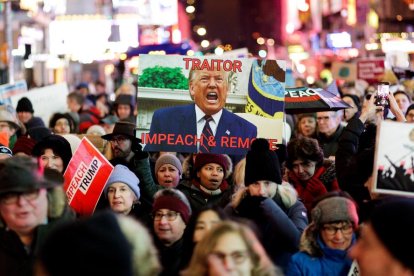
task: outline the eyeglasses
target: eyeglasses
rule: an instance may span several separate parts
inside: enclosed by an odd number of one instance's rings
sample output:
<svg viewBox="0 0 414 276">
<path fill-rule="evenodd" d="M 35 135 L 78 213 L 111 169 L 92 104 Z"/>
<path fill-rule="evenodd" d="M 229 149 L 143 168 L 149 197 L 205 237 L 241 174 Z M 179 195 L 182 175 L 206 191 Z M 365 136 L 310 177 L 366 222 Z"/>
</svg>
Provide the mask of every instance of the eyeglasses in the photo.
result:
<svg viewBox="0 0 414 276">
<path fill-rule="evenodd" d="M 163 214 L 165 213 L 155 213 L 153 216 L 154 221 L 158 221 L 162 220 L 163 217 L 167 217 L 165 218 L 169 221 L 174 221 L 177 217 L 180 214 L 177 212 L 170 211 L 170 212 Z"/>
<path fill-rule="evenodd" d="M 222 262 L 224 262 L 228 256 L 235 264 L 240 264 L 244 263 L 249 256 L 248 252 L 246 251 L 235 251 L 227 254 L 222 252 L 212 252 L 212 254 L 219 258 Z"/>
<path fill-rule="evenodd" d="M 37 199 L 39 195 L 39 191 L 41 190 L 33 190 L 35 191 L 25 192 L 24 193 L 14 192 L 8 193 L 4 195 L 0 198 L 0 202 L 3 204 L 7 205 L 16 204 L 18 201 L 20 197 L 21 197 L 28 201 L 33 201 Z"/>
<path fill-rule="evenodd" d="M 128 139 L 127 137 L 123 136 L 114 136 L 110 141 L 111 143 L 115 143 L 119 144 L 122 143 Z"/>
<path fill-rule="evenodd" d="M 334 235 L 338 232 L 336 231 L 340 231 L 343 233 L 341 234 L 347 235 L 351 234 L 353 230 L 353 228 L 352 224 L 348 223 L 347 223 L 339 227 L 332 225 L 327 225 L 323 226 L 323 230 L 329 235 Z"/>
</svg>

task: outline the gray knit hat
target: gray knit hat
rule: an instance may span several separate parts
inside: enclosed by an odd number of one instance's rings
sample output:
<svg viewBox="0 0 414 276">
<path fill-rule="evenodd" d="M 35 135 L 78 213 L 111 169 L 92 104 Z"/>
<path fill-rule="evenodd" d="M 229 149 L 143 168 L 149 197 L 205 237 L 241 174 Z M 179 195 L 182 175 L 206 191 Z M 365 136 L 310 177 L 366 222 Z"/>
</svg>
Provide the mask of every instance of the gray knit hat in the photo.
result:
<svg viewBox="0 0 414 276">
<path fill-rule="evenodd" d="M 358 218 L 356 206 L 352 200 L 345 197 L 337 196 L 329 197 L 320 201 L 312 210 L 311 213 L 312 220 L 318 227 L 326 223 L 329 223 L 341 221 L 351 221 L 355 226 L 358 225 Z"/>
<path fill-rule="evenodd" d="M 109 187 L 112 183 L 119 182 L 124 183 L 129 186 L 129 188 L 133 191 L 137 198 L 138 200 L 140 197 L 140 190 L 138 184 L 139 184 L 139 180 L 136 175 L 125 166 L 120 164 L 115 166 L 105 186 L 104 191 L 104 195 L 107 196 L 108 191 Z"/>
<path fill-rule="evenodd" d="M 175 155 L 171 154 L 162 154 L 157 160 L 155 166 L 155 173 L 157 173 L 161 166 L 165 165 L 166 164 L 170 164 L 177 168 L 179 172 L 180 176 L 182 173 L 182 165 L 180 161 Z"/>
</svg>

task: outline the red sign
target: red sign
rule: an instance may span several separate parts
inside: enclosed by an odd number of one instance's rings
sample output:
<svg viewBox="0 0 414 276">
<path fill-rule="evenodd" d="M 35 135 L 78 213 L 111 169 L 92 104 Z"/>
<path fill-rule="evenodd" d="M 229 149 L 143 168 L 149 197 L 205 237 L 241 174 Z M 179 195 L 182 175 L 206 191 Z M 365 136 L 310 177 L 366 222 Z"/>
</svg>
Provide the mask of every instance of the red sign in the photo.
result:
<svg viewBox="0 0 414 276">
<path fill-rule="evenodd" d="M 64 175 L 64 187 L 68 200 L 69 205 L 80 215 L 92 215 L 105 185 L 114 167 L 109 162 L 94 146 L 86 137 L 84 137 L 69 163 Z"/>
<path fill-rule="evenodd" d="M 363 60 L 359 60 L 357 63 L 357 78 L 360 79 L 365 80 L 369 83 L 371 84 L 379 82 L 381 80 L 385 73 L 385 68 L 384 59 L 365 59 Z"/>
</svg>

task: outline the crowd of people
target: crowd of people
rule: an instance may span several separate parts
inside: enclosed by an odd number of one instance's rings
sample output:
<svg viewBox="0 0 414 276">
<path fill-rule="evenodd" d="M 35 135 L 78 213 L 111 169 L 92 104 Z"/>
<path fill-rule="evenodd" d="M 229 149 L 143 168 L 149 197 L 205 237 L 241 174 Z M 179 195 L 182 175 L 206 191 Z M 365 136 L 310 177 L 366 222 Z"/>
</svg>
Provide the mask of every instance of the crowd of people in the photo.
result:
<svg viewBox="0 0 414 276">
<path fill-rule="evenodd" d="M 286 145 L 273 150 L 267 139 L 257 137 L 243 156 L 236 157 L 230 154 L 212 153 L 155 152 L 143 150 L 140 139 L 136 137 L 136 91 L 119 92 L 114 103 L 110 104 L 105 96 L 89 94 L 87 85 L 79 85 L 76 90 L 68 95 L 68 112 L 52 114 L 48 127 L 36 116 L 29 98 L 22 98 L 15 109 L 10 106 L 0 106 L 0 275 L 225 275 L 351 275 L 352 271 L 364 275 L 414 275 L 414 239 L 411 234 L 414 230 L 414 198 L 373 194 L 370 187 L 375 151 L 376 129 L 380 120 L 384 120 L 384 107 L 375 105 L 375 97 L 343 92 L 343 99 L 352 107 L 348 110 L 307 113 L 292 116 L 294 133 Z M 79 134 L 94 135 L 106 142 L 101 151 L 114 168 L 106 181 L 93 216 L 83 216 L 70 207 L 63 187 L 65 171 L 80 140 Z M 389 95 L 390 107 L 385 119 L 411 122 L 411 98 L 404 90 Z"/>
</svg>

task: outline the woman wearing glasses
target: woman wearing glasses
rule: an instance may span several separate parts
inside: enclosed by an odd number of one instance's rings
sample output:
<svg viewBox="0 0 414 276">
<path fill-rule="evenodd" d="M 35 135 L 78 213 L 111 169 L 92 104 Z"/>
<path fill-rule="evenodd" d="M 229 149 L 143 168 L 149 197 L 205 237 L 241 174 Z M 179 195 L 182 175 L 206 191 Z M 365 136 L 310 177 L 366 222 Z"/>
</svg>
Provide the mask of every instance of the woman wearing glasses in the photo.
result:
<svg viewBox="0 0 414 276">
<path fill-rule="evenodd" d="M 189 266 L 181 275 L 188 276 L 227 275 L 236 275 L 243 276 L 258 275 L 262 276 L 271 275 L 279 275 L 278 270 L 270 260 L 265 251 L 253 232 L 246 226 L 235 222 L 223 221 L 211 230 L 197 245 Z"/>
<path fill-rule="evenodd" d="M 357 208 L 354 202 L 348 194 L 344 192 L 330 192 L 317 202 L 311 213 L 312 221 L 302 234 L 300 247 L 300 251 L 292 256 L 291 261 L 286 272 L 286 276 L 293 275 L 347 275 L 352 264 L 352 260 L 347 256 L 349 248 L 356 242 L 355 231 L 358 226 L 358 221 Z"/>
<path fill-rule="evenodd" d="M 167 188 L 157 192 L 154 196 L 154 200 L 152 212 L 153 218 L 154 241 L 159 253 L 160 259 L 163 269 L 162 273 L 159 275 L 178 275 L 179 271 L 183 268 L 182 258 L 184 249 L 183 240 L 183 235 L 192 213 L 191 207 L 185 195 L 180 191 L 173 188 Z"/>
</svg>

